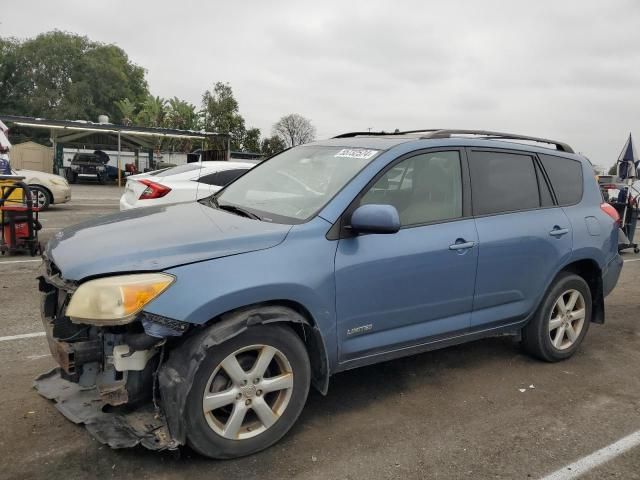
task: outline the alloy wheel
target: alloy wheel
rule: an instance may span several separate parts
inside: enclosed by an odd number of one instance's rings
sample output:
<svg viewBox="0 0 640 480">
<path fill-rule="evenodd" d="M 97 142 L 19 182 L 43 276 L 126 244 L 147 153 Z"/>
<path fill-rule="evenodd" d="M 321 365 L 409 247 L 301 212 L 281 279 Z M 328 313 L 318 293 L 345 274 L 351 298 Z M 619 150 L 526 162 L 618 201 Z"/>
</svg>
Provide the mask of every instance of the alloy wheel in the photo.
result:
<svg viewBox="0 0 640 480">
<path fill-rule="evenodd" d="M 229 355 L 218 365 L 209 378 L 204 393 L 202 403 L 203 412 L 207 422 L 213 431 L 224 438 L 235 440 L 242 440 L 261 434 L 277 422 L 287 408 L 292 394 L 294 375 L 289 361 L 281 351 L 269 345 L 251 345 L 235 351 Z"/>
<path fill-rule="evenodd" d="M 36 202 L 36 207 L 41 208 L 45 206 L 47 201 L 46 193 L 44 191 L 37 189 L 38 190 L 34 189 L 32 191 L 32 201 Z"/>
<path fill-rule="evenodd" d="M 559 296 L 554 305 L 551 311 L 549 322 L 549 335 L 552 345 L 559 350 L 565 350 L 571 347 L 579 337 L 584 326 L 586 311 L 584 297 L 578 290 L 572 289 L 566 291 Z"/>
</svg>

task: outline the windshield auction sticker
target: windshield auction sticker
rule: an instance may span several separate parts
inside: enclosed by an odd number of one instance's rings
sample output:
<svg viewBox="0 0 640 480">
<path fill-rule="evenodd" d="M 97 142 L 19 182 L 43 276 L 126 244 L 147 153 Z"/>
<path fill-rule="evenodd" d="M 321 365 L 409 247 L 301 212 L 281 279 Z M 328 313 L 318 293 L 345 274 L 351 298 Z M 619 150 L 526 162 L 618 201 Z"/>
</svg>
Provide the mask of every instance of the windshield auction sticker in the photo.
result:
<svg viewBox="0 0 640 480">
<path fill-rule="evenodd" d="M 376 155 L 379 151 L 378 150 L 360 149 L 343 149 L 333 156 L 335 157 L 346 158 L 367 159 L 370 159 Z"/>
</svg>

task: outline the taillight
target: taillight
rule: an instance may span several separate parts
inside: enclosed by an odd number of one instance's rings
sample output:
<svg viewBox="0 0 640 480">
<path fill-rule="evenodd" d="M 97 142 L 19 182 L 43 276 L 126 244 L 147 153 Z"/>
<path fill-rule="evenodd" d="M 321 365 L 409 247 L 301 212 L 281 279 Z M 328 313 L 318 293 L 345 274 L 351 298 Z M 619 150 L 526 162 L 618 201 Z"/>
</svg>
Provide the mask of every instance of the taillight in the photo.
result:
<svg viewBox="0 0 640 480">
<path fill-rule="evenodd" d="M 615 224 L 620 227 L 621 221 L 620 216 L 617 211 L 613 206 L 608 203 L 605 202 L 600 205 L 601 210 L 613 219 Z"/>
<path fill-rule="evenodd" d="M 139 182 L 147 186 L 147 187 L 142 193 L 139 198 L 139 200 L 148 199 L 154 199 L 163 197 L 168 194 L 172 190 L 169 187 L 159 184 L 147 179 L 140 179 Z"/>
</svg>

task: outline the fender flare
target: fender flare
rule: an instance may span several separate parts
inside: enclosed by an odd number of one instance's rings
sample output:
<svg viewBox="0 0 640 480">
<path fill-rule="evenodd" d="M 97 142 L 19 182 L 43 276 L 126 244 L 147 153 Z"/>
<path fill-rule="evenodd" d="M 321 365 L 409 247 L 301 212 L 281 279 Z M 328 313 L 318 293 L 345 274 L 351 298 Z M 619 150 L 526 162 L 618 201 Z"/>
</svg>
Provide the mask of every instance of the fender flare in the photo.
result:
<svg viewBox="0 0 640 480">
<path fill-rule="evenodd" d="M 277 322 L 285 322 L 299 325 L 304 335 L 302 339 L 306 344 L 312 366 L 313 377 L 312 383 L 321 393 L 326 394 L 330 375 L 327 353 L 319 330 L 302 315 L 290 308 L 278 305 L 257 305 L 243 308 L 221 315 L 220 320 L 196 331 L 179 345 L 170 350 L 169 359 L 159 367 L 158 382 L 162 404 L 171 435 L 180 445 L 186 442 L 186 434 L 182 420 L 187 398 L 199 366 L 209 349 L 240 334 L 253 325 L 266 324 Z"/>
</svg>

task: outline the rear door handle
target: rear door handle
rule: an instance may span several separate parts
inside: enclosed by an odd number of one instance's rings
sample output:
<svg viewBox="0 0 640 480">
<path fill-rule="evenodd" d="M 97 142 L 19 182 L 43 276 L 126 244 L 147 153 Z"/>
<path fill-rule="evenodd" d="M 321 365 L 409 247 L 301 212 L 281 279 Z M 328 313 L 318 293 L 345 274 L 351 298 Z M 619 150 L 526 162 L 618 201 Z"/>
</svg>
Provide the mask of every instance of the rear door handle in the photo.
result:
<svg viewBox="0 0 640 480">
<path fill-rule="evenodd" d="M 457 241 L 457 242 L 449 246 L 450 251 L 451 250 L 462 250 L 471 248 L 475 245 L 475 241 L 464 242 L 466 241 Z"/>
<path fill-rule="evenodd" d="M 568 233 L 569 233 L 569 229 L 567 228 L 561 228 L 557 226 L 554 229 L 549 232 L 549 235 L 557 237 L 559 237 Z"/>
</svg>

